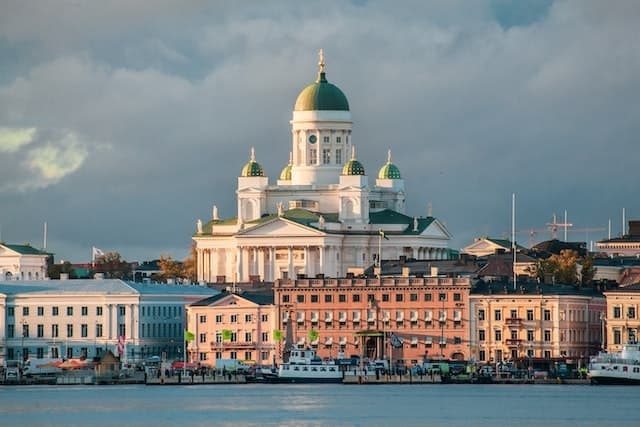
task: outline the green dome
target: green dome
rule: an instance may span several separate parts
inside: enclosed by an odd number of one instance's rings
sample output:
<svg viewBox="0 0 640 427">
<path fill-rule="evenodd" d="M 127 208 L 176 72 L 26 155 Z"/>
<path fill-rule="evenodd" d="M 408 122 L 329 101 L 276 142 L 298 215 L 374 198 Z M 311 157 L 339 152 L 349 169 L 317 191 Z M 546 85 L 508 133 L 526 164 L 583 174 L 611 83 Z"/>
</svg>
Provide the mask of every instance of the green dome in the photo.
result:
<svg viewBox="0 0 640 427">
<path fill-rule="evenodd" d="M 344 93 L 336 86 L 327 81 L 324 72 L 320 72 L 317 81 L 303 89 L 298 96 L 294 107 L 294 111 L 309 111 L 322 110 L 349 111 L 349 106 L 348 101 Z"/>
<path fill-rule="evenodd" d="M 251 153 L 251 157 L 249 162 L 244 165 L 241 172 L 241 177 L 261 177 L 265 176 L 264 171 L 261 165 L 256 161 L 255 156 L 255 152 L 252 146 Z"/>
<path fill-rule="evenodd" d="M 359 161 L 355 159 L 350 159 L 344 166 L 342 171 L 342 175 L 365 175 L 365 170 L 363 166 Z"/>
<path fill-rule="evenodd" d="M 392 163 L 391 158 L 391 150 L 389 150 L 387 163 L 380 168 L 378 175 L 378 179 L 401 179 L 400 171 L 398 167 Z"/>
</svg>

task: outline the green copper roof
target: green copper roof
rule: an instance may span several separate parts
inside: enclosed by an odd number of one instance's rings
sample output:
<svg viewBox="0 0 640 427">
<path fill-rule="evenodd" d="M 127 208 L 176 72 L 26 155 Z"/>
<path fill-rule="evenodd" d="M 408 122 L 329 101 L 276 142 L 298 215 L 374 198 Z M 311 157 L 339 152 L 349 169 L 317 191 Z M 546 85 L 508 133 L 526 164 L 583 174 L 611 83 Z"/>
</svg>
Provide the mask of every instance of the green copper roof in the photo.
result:
<svg viewBox="0 0 640 427">
<path fill-rule="evenodd" d="M 399 170 L 397 166 L 392 163 L 388 162 L 379 170 L 378 179 L 401 179 L 401 175 Z"/>
<path fill-rule="evenodd" d="M 0 243 L 4 246 L 10 249 L 23 255 L 49 255 L 52 253 L 42 251 L 35 248 L 28 244 L 21 245 L 11 244 L 4 244 Z"/>
<path fill-rule="evenodd" d="M 355 159 L 350 159 L 344 166 L 342 171 L 342 175 L 365 175 L 365 170 L 363 166 L 359 161 Z"/>
<path fill-rule="evenodd" d="M 242 169 L 240 177 L 261 177 L 265 176 L 264 171 L 261 165 L 256 161 L 254 148 L 252 146 L 251 151 L 251 155 L 250 160 Z"/>
<path fill-rule="evenodd" d="M 349 106 L 348 101 L 344 93 L 336 86 L 327 81 L 325 72 L 319 72 L 316 82 L 303 89 L 298 96 L 294 107 L 294 111 L 311 111 L 322 110 L 349 111 Z"/>
</svg>

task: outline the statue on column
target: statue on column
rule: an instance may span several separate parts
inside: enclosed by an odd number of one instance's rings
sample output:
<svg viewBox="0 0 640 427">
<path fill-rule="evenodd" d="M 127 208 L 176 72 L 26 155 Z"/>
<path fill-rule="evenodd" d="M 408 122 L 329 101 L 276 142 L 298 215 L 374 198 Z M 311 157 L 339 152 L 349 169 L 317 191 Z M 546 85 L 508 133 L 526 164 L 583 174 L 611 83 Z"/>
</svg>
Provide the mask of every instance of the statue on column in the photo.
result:
<svg viewBox="0 0 640 427">
<path fill-rule="evenodd" d="M 213 218 L 211 218 L 215 221 L 218 221 L 219 219 L 218 209 L 216 205 L 213 205 L 213 213 L 212 211 Z"/>
<path fill-rule="evenodd" d="M 323 216 L 321 215 L 320 215 L 318 220 L 319 226 L 319 228 L 324 229 L 325 225 L 325 220 Z"/>
<path fill-rule="evenodd" d="M 281 201 L 277 203 L 277 214 L 279 217 L 283 216 L 284 211 L 283 210 L 283 204 Z"/>
<path fill-rule="evenodd" d="M 203 224 L 200 218 L 199 220 L 198 218 L 197 223 L 197 232 L 198 234 L 202 234 L 203 230 Z"/>
<path fill-rule="evenodd" d="M 416 217 L 414 217 L 413 226 L 413 231 L 416 232 L 418 231 L 418 218 Z"/>
</svg>

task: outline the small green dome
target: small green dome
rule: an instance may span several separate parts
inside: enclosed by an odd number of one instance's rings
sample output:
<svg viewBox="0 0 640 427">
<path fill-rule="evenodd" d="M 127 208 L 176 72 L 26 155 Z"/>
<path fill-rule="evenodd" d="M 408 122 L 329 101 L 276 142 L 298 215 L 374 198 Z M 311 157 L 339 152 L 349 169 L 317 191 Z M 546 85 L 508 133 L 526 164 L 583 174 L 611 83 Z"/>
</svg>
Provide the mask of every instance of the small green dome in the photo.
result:
<svg viewBox="0 0 640 427">
<path fill-rule="evenodd" d="M 320 54 L 319 71 L 316 82 L 303 89 L 298 96 L 294 107 L 294 111 L 313 111 L 322 110 L 345 111 L 349 111 L 349 106 L 348 101 L 344 93 L 336 86 L 328 82 L 326 78 L 324 56 L 322 48 L 319 53 Z"/>
<path fill-rule="evenodd" d="M 241 177 L 261 177 L 265 176 L 264 171 L 261 165 L 256 161 L 255 156 L 254 148 L 252 146 L 251 153 L 251 157 L 249 162 L 244 165 L 241 172 Z"/>
<path fill-rule="evenodd" d="M 387 163 L 380 168 L 378 175 L 378 179 L 401 179 L 401 175 L 399 169 L 396 165 L 392 163 L 391 156 L 391 150 L 389 150 L 388 155 Z"/>
<path fill-rule="evenodd" d="M 363 166 L 359 161 L 355 159 L 350 159 L 344 166 L 342 171 L 342 175 L 365 175 L 365 170 Z"/>
</svg>

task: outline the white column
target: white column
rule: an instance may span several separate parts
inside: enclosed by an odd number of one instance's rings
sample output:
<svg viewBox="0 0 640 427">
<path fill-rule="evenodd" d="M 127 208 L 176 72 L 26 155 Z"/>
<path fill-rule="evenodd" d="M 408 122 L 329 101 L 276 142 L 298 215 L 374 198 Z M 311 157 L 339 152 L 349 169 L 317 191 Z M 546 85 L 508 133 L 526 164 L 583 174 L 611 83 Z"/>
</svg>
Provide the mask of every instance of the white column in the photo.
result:
<svg viewBox="0 0 640 427">
<path fill-rule="evenodd" d="M 308 245 L 305 245 L 304 250 L 304 272 L 307 277 L 312 277 L 311 266 L 310 262 L 309 261 L 309 253 L 310 253 Z"/>
<path fill-rule="evenodd" d="M 329 273 L 325 267 L 325 246 L 320 246 L 319 249 L 319 273 L 326 274 L 331 277 L 336 273 Z"/>
<path fill-rule="evenodd" d="M 211 249 L 210 250 L 210 268 L 211 274 L 210 272 L 209 282 L 214 282 L 216 281 L 216 277 L 219 273 L 218 272 L 218 262 L 217 255 L 218 257 L 217 249 L 213 248 Z"/>
<path fill-rule="evenodd" d="M 257 249 L 258 251 L 258 276 L 259 274 L 261 280 L 264 281 L 266 280 L 265 275 L 265 248 L 261 247 Z"/>
<path fill-rule="evenodd" d="M 235 280 L 239 282 L 242 281 L 243 265 L 243 248 L 239 246 L 237 249 L 237 259 Z"/>
<path fill-rule="evenodd" d="M 293 247 L 289 245 L 288 250 L 288 275 L 289 279 L 291 279 L 295 280 L 294 264 L 293 255 Z"/>
<path fill-rule="evenodd" d="M 274 248 L 273 246 L 269 248 L 269 280 L 271 281 L 275 281 L 276 279 L 276 273 L 275 269 L 276 263 L 276 253 L 275 246 Z"/>
</svg>

